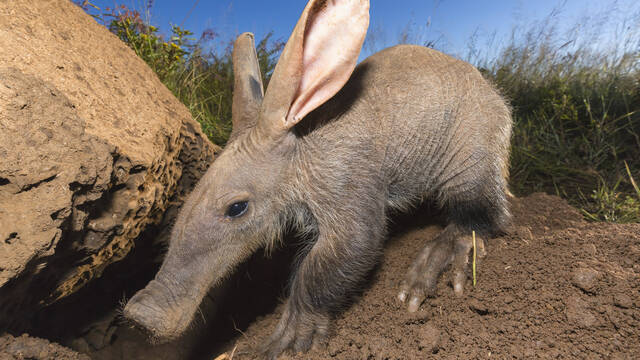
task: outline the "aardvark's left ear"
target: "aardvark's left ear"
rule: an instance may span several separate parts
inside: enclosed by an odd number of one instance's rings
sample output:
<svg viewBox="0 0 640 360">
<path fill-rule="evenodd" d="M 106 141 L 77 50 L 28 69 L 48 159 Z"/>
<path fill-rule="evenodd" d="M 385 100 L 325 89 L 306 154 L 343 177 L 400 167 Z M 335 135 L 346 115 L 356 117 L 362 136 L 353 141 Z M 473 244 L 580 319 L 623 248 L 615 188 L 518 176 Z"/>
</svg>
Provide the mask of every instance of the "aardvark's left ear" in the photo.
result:
<svg viewBox="0 0 640 360">
<path fill-rule="evenodd" d="M 259 126 L 264 126 L 269 133 L 275 134 L 289 130 L 310 112 L 321 105 L 337 93 L 346 83 L 354 69 L 367 31 L 369 20 L 369 0 L 313 0 L 308 3 L 284 49 L 280 59 L 275 69 L 263 102 Z"/>
</svg>

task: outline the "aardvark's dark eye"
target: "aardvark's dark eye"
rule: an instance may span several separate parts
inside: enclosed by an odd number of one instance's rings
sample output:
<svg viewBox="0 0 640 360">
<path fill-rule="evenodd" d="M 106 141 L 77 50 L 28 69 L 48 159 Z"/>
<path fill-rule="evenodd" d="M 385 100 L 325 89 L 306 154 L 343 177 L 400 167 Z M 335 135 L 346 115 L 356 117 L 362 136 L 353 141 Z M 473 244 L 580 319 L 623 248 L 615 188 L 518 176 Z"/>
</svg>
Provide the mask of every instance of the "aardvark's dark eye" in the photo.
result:
<svg viewBox="0 0 640 360">
<path fill-rule="evenodd" d="M 248 202 L 246 201 L 241 201 L 232 204 L 228 207 L 225 215 L 229 217 L 235 218 L 240 216 L 244 214 L 246 211 L 248 207 Z"/>
</svg>

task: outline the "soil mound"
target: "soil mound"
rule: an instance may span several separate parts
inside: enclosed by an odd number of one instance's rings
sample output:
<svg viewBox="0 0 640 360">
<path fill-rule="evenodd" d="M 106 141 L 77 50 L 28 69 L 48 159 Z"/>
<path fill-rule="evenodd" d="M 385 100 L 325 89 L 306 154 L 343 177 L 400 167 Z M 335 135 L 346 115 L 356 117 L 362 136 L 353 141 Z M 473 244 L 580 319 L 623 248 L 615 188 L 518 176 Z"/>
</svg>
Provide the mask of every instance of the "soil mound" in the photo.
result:
<svg viewBox="0 0 640 360">
<path fill-rule="evenodd" d="M 0 1 L 0 146 L 0 332 L 11 328 L 15 334 L 26 326 L 34 309 L 50 304 L 73 293 L 103 272 L 108 265 L 124 257 L 137 242 L 148 241 L 139 237 L 149 226 L 170 223 L 175 209 L 212 160 L 215 147 L 206 139 L 186 108 L 178 102 L 140 58 L 116 37 L 69 0 L 46 1 Z"/>
</svg>

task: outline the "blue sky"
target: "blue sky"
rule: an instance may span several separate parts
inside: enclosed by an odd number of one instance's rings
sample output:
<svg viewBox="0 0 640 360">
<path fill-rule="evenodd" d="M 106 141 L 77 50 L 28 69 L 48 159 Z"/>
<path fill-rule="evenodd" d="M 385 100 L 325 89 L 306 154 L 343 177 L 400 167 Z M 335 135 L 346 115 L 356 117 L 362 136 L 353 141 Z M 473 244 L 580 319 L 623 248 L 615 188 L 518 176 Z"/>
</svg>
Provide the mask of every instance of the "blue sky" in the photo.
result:
<svg viewBox="0 0 640 360">
<path fill-rule="evenodd" d="M 446 52 L 463 57 L 467 50 L 468 39 L 475 33 L 481 38 L 491 38 L 493 33 L 498 40 L 507 38 L 514 27 L 524 28 L 538 21 L 542 21 L 555 9 L 560 11 L 556 17 L 559 27 L 568 27 L 582 21 L 587 15 L 598 15 L 613 8 L 618 16 L 640 13 L 640 2 L 628 0 L 495 0 L 488 1 L 467 0 L 371 0 L 371 19 L 369 33 L 378 37 L 377 48 L 384 47 L 385 43 L 393 44 L 405 27 L 410 26 L 415 42 L 438 39 L 438 48 Z M 151 23 L 165 31 L 170 28 L 169 24 L 175 24 L 199 34 L 206 28 L 212 28 L 219 36 L 220 42 L 226 43 L 238 34 L 247 31 L 253 32 L 259 40 L 269 31 L 274 31 L 275 38 L 286 40 L 306 3 L 304 0 L 272 0 L 268 1 L 230 0 L 154 0 L 151 10 Z M 144 8 L 145 0 L 117 0 L 117 2 L 139 10 Z M 608 24 L 598 31 L 615 32 L 621 21 L 607 17 Z M 92 0 L 93 3 L 103 8 L 114 4 L 114 0 Z M 584 24 L 587 31 L 590 24 Z"/>
</svg>

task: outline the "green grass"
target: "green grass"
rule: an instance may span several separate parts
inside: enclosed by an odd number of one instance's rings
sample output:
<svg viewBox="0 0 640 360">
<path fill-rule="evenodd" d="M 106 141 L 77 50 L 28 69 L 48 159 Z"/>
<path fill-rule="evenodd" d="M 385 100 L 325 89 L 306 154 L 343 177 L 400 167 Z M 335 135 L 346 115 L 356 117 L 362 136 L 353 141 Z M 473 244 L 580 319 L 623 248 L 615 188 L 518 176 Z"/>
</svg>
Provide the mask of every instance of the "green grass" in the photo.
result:
<svg viewBox="0 0 640 360">
<path fill-rule="evenodd" d="M 468 61 L 477 66 L 487 79 L 492 81 L 512 107 L 514 123 L 511 152 L 510 187 L 515 194 L 522 196 L 539 190 L 563 197 L 582 211 L 586 219 L 597 221 L 640 222 L 640 193 L 634 180 L 640 178 L 640 31 L 637 17 L 623 27 L 615 46 L 605 49 L 594 49 L 598 21 L 584 19 L 568 36 L 559 34 L 555 26 L 560 21 L 553 12 L 548 18 L 536 25 L 517 29 L 506 43 L 497 45 L 490 42 L 479 50 L 477 37 L 470 39 Z M 86 0 L 78 2 L 126 43 L 154 69 L 163 83 L 187 106 L 204 131 L 215 144 L 225 145 L 231 130 L 231 108 L 233 81 L 230 40 L 226 51 L 216 54 L 204 50 L 215 34 L 209 32 L 196 41 L 190 32 L 173 25 L 171 38 L 164 40 L 155 27 L 143 23 L 138 12 L 121 7 L 104 11 L 95 9 Z M 260 65 L 266 85 L 284 44 L 268 35 L 257 44 Z M 427 34 L 409 25 L 398 37 L 396 43 L 412 42 L 438 48 L 441 38 L 429 42 Z M 365 45 L 365 52 L 372 53 L 385 38 L 383 29 L 374 28 Z M 499 48 L 495 55 L 487 55 L 487 49 Z M 611 14 L 600 14 L 601 19 L 608 19 Z"/>
<path fill-rule="evenodd" d="M 183 66 L 162 79 L 165 84 L 190 110 L 194 119 L 202 125 L 203 132 L 216 144 L 224 146 L 231 132 L 231 111 L 233 84 L 233 77 L 230 47 L 221 55 L 211 54 L 203 54 L 201 48 L 197 47 L 189 53 Z M 258 59 L 263 77 L 263 84 L 267 85 L 271 74 L 275 67 L 277 56 L 283 46 L 283 42 L 271 41 L 272 34 L 268 34 L 256 44 Z"/>
<path fill-rule="evenodd" d="M 510 185 L 515 194 L 522 195 L 537 191 L 543 191 L 561 196 L 580 209 L 587 219 L 617 222 L 640 222 L 640 195 L 634 190 L 633 177 L 637 178 L 640 170 L 640 55 L 636 44 L 640 43 L 640 33 L 636 30 L 624 31 L 617 46 L 597 51 L 591 46 L 598 39 L 573 37 L 561 39 L 553 25 L 553 18 L 513 36 L 496 57 L 479 63 L 481 72 L 497 86 L 513 108 L 514 127 L 512 140 Z"/>
</svg>

